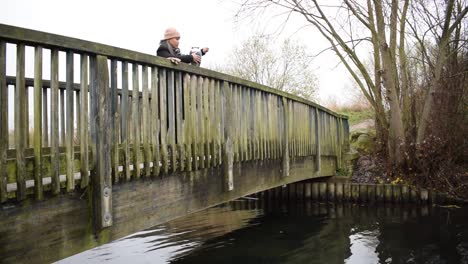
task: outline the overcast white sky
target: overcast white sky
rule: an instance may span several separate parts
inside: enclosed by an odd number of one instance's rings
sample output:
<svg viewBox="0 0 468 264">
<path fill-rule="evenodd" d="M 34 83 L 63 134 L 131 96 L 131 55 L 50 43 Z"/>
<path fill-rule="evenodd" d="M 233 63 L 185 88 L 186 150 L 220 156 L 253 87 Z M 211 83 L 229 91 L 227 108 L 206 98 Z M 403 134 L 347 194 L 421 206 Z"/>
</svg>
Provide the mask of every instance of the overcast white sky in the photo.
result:
<svg viewBox="0 0 468 264">
<path fill-rule="evenodd" d="M 274 19 L 257 23 L 246 20 L 236 23 L 234 16 L 239 7 L 230 0 L 166 0 L 162 1 L 140 0 L 83 0 L 77 1 L 55 0 L 1 0 L 0 23 L 33 29 L 92 41 L 137 51 L 154 55 L 158 44 L 166 28 L 172 26 L 177 28 L 181 33 L 181 47 L 182 53 L 188 53 L 191 46 L 210 47 L 210 51 L 203 59 L 202 66 L 207 67 L 217 64 L 223 64 L 231 50 L 243 40 L 260 29 L 270 33 L 275 31 L 280 21 Z M 323 103 L 333 97 L 339 103 L 348 102 L 352 96 L 349 88 L 351 85 L 348 73 L 344 71 L 342 66 L 336 67 L 337 61 L 335 57 L 330 51 L 311 61 L 319 80 L 319 95 Z M 327 47 L 326 43 L 309 27 L 296 32 L 296 30 L 306 24 L 298 17 L 290 21 L 289 25 L 278 38 L 291 38 L 301 40 L 308 48 L 311 54 L 317 53 Z"/>
</svg>

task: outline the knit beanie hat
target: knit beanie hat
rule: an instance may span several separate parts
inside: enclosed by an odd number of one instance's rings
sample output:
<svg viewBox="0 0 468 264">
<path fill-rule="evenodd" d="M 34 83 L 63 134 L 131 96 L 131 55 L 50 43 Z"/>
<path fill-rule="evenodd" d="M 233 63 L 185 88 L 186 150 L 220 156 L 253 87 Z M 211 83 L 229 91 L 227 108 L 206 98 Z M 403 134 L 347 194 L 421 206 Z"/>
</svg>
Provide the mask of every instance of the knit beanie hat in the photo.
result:
<svg viewBox="0 0 468 264">
<path fill-rule="evenodd" d="M 164 40 L 168 40 L 168 39 L 180 37 L 180 33 L 174 28 L 171 27 L 171 28 L 166 29 L 164 35 Z"/>
</svg>

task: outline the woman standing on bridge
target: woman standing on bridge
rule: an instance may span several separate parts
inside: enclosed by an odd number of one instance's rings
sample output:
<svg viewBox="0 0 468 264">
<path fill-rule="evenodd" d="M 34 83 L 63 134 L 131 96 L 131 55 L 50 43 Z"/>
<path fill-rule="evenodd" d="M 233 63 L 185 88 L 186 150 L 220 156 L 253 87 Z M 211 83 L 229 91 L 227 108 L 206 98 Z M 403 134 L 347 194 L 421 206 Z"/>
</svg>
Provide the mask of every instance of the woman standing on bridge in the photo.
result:
<svg viewBox="0 0 468 264">
<path fill-rule="evenodd" d="M 206 54 L 210 48 L 205 47 L 201 49 L 198 53 L 194 52 L 189 55 L 185 55 L 181 54 L 179 47 L 180 33 L 174 28 L 167 28 L 164 34 L 164 38 L 161 40 L 160 45 L 157 50 L 157 56 L 168 58 L 176 58 L 185 63 L 191 63 L 199 65 L 201 61 L 201 56 Z"/>
</svg>

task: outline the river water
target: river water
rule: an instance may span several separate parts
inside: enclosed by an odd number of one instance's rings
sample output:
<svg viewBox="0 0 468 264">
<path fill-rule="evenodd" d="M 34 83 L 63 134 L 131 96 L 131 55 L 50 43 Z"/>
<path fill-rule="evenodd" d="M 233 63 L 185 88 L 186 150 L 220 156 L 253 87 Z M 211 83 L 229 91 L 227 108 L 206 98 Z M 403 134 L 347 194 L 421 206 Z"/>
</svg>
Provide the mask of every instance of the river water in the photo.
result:
<svg viewBox="0 0 468 264">
<path fill-rule="evenodd" d="M 246 197 L 223 205 L 208 209 L 144 231 L 139 232 L 105 245 L 86 251 L 63 260 L 58 263 L 211 263 L 394 263 L 468 263 L 468 207 L 459 208 L 454 206 L 443 207 L 437 206 L 375 206 L 351 204 L 335 204 L 304 202 L 286 203 L 270 203 Z"/>
</svg>

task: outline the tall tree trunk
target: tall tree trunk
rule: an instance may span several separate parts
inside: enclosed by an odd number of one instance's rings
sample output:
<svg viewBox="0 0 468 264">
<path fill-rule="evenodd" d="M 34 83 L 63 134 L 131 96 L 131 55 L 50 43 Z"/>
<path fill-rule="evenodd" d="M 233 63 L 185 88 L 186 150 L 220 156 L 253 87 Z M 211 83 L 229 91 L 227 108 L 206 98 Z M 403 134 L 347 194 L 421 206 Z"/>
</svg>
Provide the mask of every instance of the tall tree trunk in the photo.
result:
<svg viewBox="0 0 468 264">
<path fill-rule="evenodd" d="M 387 98 L 390 108 L 389 136 L 388 139 L 388 154 L 390 163 L 397 165 L 401 165 L 403 161 L 405 146 L 403 125 L 401 111 L 398 96 L 398 88 L 396 63 L 393 59 L 392 51 L 393 47 L 389 47 L 386 41 L 385 24 L 381 0 L 374 0 L 374 4 L 376 17 L 378 36 L 383 69 L 382 70 L 382 79 L 387 92 Z M 399 1 L 393 0 L 391 5 L 397 5 Z M 399 9 L 392 7 L 392 11 Z M 392 37 L 395 33 L 391 33 Z"/>
</svg>

